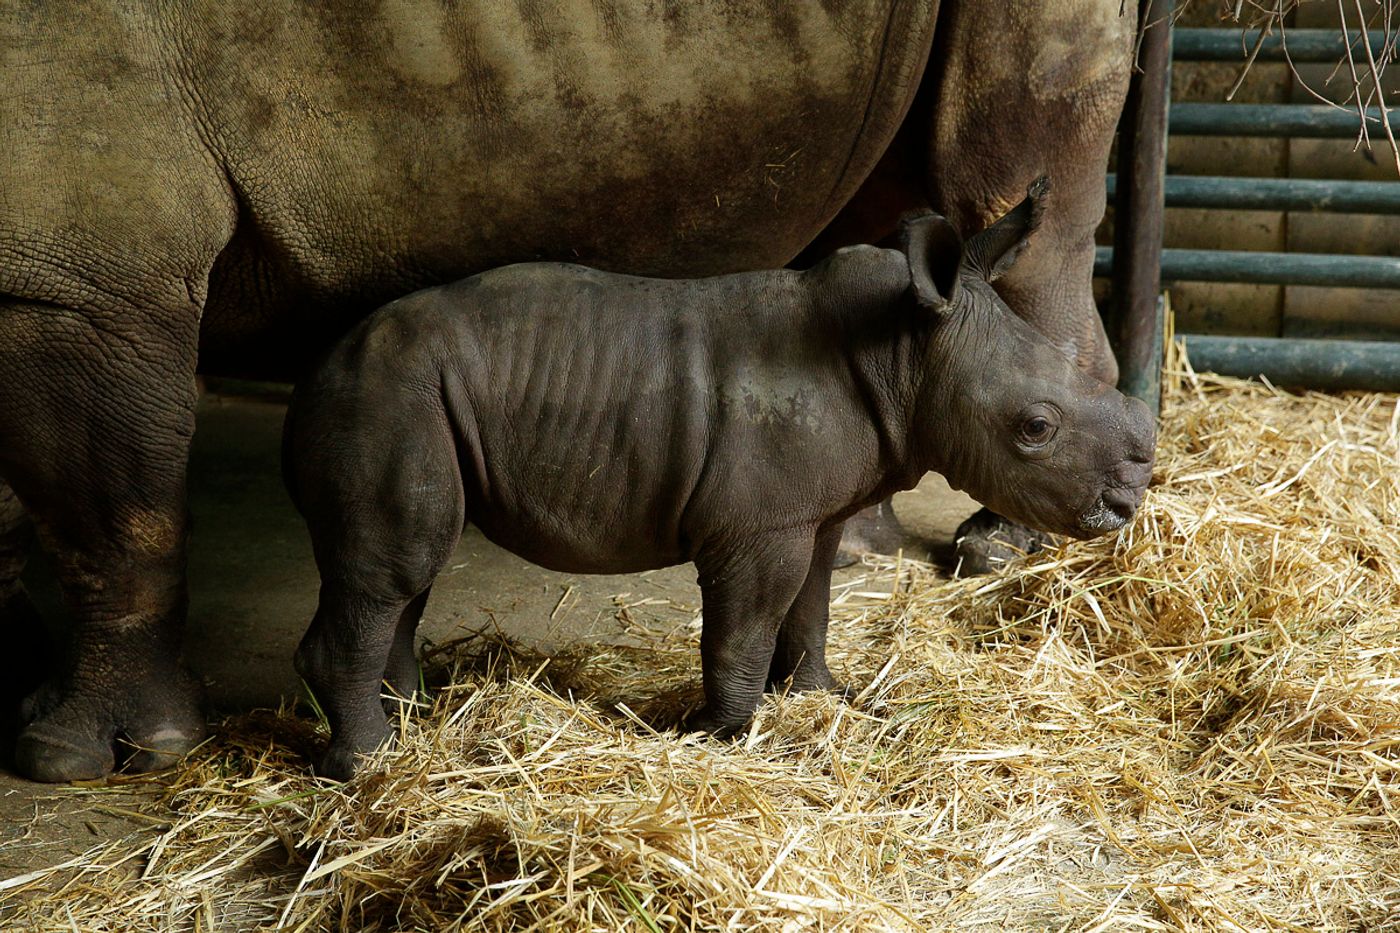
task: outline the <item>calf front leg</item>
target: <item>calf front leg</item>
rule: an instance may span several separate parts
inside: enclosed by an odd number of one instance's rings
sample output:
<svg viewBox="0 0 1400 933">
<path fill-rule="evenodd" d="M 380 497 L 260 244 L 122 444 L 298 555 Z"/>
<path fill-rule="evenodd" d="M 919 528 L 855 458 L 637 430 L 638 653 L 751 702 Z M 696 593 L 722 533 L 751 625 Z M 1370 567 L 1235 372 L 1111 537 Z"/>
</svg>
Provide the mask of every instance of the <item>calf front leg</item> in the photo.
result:
<svg viewBox="0 0 1400 933">
<path fill-rule="evenodd" d="M 782 623 L 768 674 L 768 688 L 777 690 L 788 686 L 794 692 L 824 690 L 843 690 L 836 682 L 827 668 L 825 652 L 830 603 L 830 586 L 833 558 L 842 539 L 843 528 L 838 524 L 821 530 L 817 535 L 806 579 Z"/>
<path fill-rule="evenodd" d="M 814 548 L 813 531 L 802 529 L 767 535 L 738 545 L 708 551 L 696 559 L 704 609 L 701 648 L 705 704 L 685 721 L 688 730 L 709 732 L 721 737 L 735 734 L 749 722 L 761 699 L 768 679 L 781 626 L 809 574 Z M 828 567 L 832 553 L 826 555 Z"/>
<path fill-rule="evenodd" d="M 0 303 L 0 472 L 34 521 L 42 544 L 54 555 L 73 628 L 57 667 L 23 705 L 25 725 L 16 742 L 15 760 L 20 772 L 41 781 L 99 778 L 115 766 L 114 744 L 123 744 L 136 771 L 166 767 L 205 736 L 197 686 L 179 661 L 186 605 L 185 570 L 188 519 L 185 502 L 187 454 L 194 426 L 197 308 L 163 317 L 155 311 L 100 315 L 45 304 Z"/>
</svg>

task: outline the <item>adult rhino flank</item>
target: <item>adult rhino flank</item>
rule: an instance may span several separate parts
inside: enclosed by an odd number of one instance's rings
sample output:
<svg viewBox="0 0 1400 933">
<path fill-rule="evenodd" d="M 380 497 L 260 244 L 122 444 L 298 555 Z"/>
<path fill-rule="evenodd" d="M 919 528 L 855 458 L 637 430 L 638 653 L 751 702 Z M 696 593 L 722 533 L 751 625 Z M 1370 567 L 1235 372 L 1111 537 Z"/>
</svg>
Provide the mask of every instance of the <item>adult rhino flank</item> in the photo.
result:
<svg viewBox="0 0 1400 933">
<path fill-rule="evenodd" d="M 165 766 L 205 734 L 196 685 L 178 660 L 185 608 L 186 460 L 194 425 L 195 371 L 289 379 L 372 308 L 404 293 L 514 261 L 565 260 L 629 274 L 698 276 L 767 268 L 889 235 L 903 209 L 927 201 L 962 230 L 977 231 L 1008 210 L 1040 174 L 1055 178 L 1043 231 L 997 288 L 1007 303 L 1087 372 L 1111 382 L 1115 369 L 1091 304 L 1092 232 L 1105 207 L 1101 172 L 1128 78 L 1134 22 L 1115 0 L 1028 3 L 807 0 L 746 4 L 641 0 L 559 5 L 478 0 L 452 8 L 427 0 L 225 3 L 214 0 L 17 2 L 0 9 L 0 320 L 0 484 L 0 581 L 0 631 L 34 627 L 32 607 L 17 583 L 31 534 L 53 553 L 74 625 L 60 664 L 27 699 L 15 759 L 23 774 L 49 781 L 107 774 L 124 746 L 134 770 Z"/>
</svg>

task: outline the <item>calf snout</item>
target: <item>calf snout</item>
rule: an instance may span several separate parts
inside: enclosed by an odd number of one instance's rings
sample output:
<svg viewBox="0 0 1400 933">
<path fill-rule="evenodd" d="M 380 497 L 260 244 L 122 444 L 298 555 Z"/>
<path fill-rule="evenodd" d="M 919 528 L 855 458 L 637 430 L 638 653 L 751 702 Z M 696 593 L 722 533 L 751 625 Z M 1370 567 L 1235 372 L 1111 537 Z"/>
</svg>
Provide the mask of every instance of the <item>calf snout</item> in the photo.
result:
<svg viewBox="0 0 1400 933">
<path fill-rule="evenodd" d="M 1127 451 L 1124 462 L 1145 464 L 1149 474 L 1155 456 L 1156 420 L 1150 408 L 1138 398 L 1124 396 Z"/>
<path fill-rule="evenodd" d="M 1151 478 L 1156 435 L 1155 419 L 1147 406 L 1138 399 L 1123 396 L 1122 431 L 1119 437 L 1119 460 L 1104 473 L 1102 492 L 1078 520 L 1080 536 L 1087 538 L 1116 531 L 1130 522 L 1141 502 Z"/>
<path fill-rule="evenodd" d="M 1122 460 L 1109 471 L 1107 485 L 1113 490 L 1137 490 L 1139 493 L 1146 488 L 1151 479 L 1153 463 L 1151 457 Z"/>
<path fill-rule="evenodd" d="M 1133 517 L 1143 498 L 1151 477 L 1152 460 L 1129 459 L 1120 462 L 1109 471 L 1105 487 L 1093 505 L 1080 517 L 1079 524 L 1082 536 L 1091 537 L 1115 531 L 1125 526 Z"/>
</svg>

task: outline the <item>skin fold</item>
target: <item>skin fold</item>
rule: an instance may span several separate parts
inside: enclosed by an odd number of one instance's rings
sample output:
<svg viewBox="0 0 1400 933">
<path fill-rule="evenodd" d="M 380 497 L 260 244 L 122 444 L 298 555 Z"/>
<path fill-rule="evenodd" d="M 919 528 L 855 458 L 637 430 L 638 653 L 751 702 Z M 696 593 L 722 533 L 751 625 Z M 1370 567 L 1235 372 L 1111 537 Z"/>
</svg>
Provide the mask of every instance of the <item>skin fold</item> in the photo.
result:
<svg viewBox="0 0 1400 933">
<path fill-rule="evenodd" d="M 557 260 L 646 276 L 709 276 L 785 266 L 828 227 L 828 248 L 886 237 L 907 200 L 929 202 L 969 232 L 990 225 L 1048 170 L 1056 179 L 1039 244 L 996 286 L 1018 313 L 1091 372 L 1107 373 L 1095 316 L 1081 297 L 1091 268 L 1082 251 L 1085 226 L 1102 214 L 1102 160 L 1127 80 L 1132 24 L 1113 1 L 1006 5 L 970 0 L 806 0 L 744 4 L 634 0 L 441 4 L 433 0 L 351 3 L 76 0 L 0 7 L 0 147 L 0 504 L 0 636 L 12 645 L 34 640 L 35 614 L 15 588 L 30 538 L 54 554 L 72 625 L 24 706 L 14 759 L 22 774 L 50 782 L 101 777 L 124 759 L 136 771 L 168 765 L 205 735 L 197 685 L 179 662 L 185 612 L 186 470 L 196 397 L 195 372 L 292 380 L 357 322 L 389 299 L 513 262 Z"/>
<path fill-rule="evenodd" d="M 705 603 L 701 647 L 706 701 L 686 726 L 724 736 L 745 726 L 766 687 L 834 688 L 824 657 L 831 564 L 845 518 L 936 470 L 1012 517 L 1045 530 L 1086 537 L 1116 530 L 1131 518 L 1149 479 L 1155 425 L 1145 406 L 1078 370 L 1059 350 L 1014 316 L 987 283 L 1012 269 L 1040 215 L 1034 196 L 965 246 L 945 219 L 929 212 L 905 223 L 903 251 L 852 246 L 804 272 L 759 272 L 693 280 L 657 280 L 551 263 L 513 265 L 390 303 L 352 332 L 294 394 L 285 432 L 284 460 L 289 489 L 308 523 L 322 579 L 321 601 L 296 662 L 330 718 L 334 737 L 317 771 L 343 780 L 390 732 L 379 698 L 385 682 L 400 697 L 414 694 L 413 631 L 434 578 L 448 560 L 467 521 L 497 543 L 540 565 L 567 572 L 627 573 L 693 561 Z"/>
</svg>

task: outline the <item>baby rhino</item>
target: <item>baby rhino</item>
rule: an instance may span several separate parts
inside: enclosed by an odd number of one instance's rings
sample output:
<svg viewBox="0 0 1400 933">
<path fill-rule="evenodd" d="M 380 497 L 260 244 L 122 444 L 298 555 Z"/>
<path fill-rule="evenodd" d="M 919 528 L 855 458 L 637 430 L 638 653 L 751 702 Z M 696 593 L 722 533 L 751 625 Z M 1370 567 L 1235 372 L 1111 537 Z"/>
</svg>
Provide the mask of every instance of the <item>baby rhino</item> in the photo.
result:
<svg viewBox="0 0 1400 933">
<path fill-rule="evenodd" d="M 1038 223 L 1045 186 L 1042 180 L 1023 203 L 965 244 L 944 218 L 930 212 L 903 222 L 901 249 L 847 248 L 807 271 L 765 271 L 686 281 L 639 278 L 551 262 L 509 266 L 393 301 L 358 326 L 296 391 L 285 430 L 288 487 L 309 526 L 322 581 L 318 611 L 296 654 L 296 666 L 328 713 L 333 739 L 317 770 L 341 779 L 390 734 L 380 690 L 411 696 L 417 685 L 413 635 L 430 588 L 469 521 L 500 546 L 545 567 L 572 573 L 634 572 L 694 561 L 703 598 L 702 666 L 705 702 L 685 723 L 691 729 L 728 734 L 747 724 L 767 687 L 833 688 L 824 656 L 831 564 L 845 518 L 936 471 L 1000 514 L 1046 531 L 1088 538 L 1120 528 L 1132 517 L 1150 476 L 1155 424 L 1144 405 L 1085 375 L 1006 308 L 989 284 L 1010 267 Z"/>
</svg>

